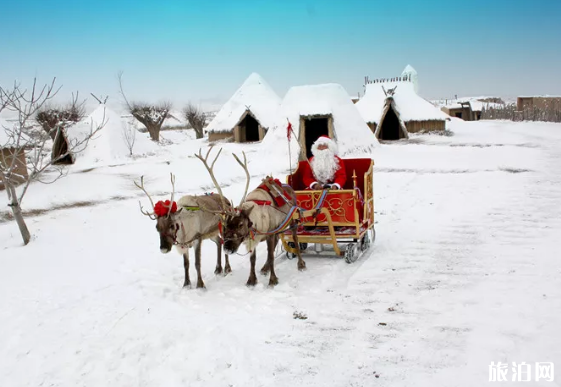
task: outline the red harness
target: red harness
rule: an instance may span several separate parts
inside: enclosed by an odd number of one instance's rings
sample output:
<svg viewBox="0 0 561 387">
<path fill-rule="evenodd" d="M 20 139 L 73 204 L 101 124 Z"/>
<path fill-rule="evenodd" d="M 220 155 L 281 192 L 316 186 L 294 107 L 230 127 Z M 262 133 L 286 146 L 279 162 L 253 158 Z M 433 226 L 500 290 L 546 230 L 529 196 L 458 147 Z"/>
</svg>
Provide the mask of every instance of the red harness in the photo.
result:
<svg viewBox="0 0 561 387">
<path fill-rule="evenodd" d="M 275 203 L 277 207 L 282 207 L 286 202 L 282 196 L 283 195 L 277 196 L 273 195 L 270 188 L 264 183 L 263 183 L 256 188 L 262 189 L 267 192 L 271 196 Z M 271 185 L 275 185 L 278 187 L 278 191 L 281 192 L 287 198 L 289 197 L 288 193 L 283 189 L 282 184 L 279 179 L 268 178 L 267 182 Z M 252 200 L 259 205 L 271 205 L 272 203 L 268 201 Z"/>
</svg>

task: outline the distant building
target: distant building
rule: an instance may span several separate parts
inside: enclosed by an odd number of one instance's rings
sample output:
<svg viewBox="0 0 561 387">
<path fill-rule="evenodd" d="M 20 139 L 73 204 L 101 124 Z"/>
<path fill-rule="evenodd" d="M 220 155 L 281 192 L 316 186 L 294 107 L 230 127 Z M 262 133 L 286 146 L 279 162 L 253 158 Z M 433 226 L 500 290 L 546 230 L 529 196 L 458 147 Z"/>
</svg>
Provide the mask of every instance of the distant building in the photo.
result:
<svg viewBox="0 0 561 387">
<path fill-rule="evenodd" d="M 419 94 L 419 89 L 418 74 L 416 70 L 410 65 L 408 64 L 403 71 L 401 75 L 402 78 L 405 78 L 410 80 L 413 84 L 415 93 Z"/>
<path fill-rule="evenodd" d="M 517 110 L 520 111 L 537 109 L 552 110 L 561 110 L 561 96 L 522 96 L 517 98 Z"/>
<path fill-rule="evenodd" d="M 500 97 L 470 97 L 468 98 L 463 98 L 440 101 L 434 101 L 436 105 L 440 106 L 442 111 L 449 115 L 449 116 L 459 118 L 465 121 L 476 121 L 481 119 L 483 108 L 495 108 L 504 106 L 504 103 Z"/>
</svg>

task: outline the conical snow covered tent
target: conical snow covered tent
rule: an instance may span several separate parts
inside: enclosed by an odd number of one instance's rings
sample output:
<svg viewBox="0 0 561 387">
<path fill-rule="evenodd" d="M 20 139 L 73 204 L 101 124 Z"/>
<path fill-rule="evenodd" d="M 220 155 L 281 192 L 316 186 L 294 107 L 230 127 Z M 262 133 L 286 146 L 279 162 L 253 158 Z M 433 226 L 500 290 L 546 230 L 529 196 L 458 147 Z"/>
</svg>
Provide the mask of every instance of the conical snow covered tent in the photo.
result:
<svg viewBox="0 0 561 387">
<path fill-rule="evenodd" d="M 267 131 L 276 121 L 276 114 L 281 101 L 278 96 L 259 74 L 252 73 L 230 99 L 224 105 L 207 127 L 206 130 L 209 134 L 209 141 L 215 141 L 234 137 L 233 138 L 235 142 L 253 142 L 263 140 Z"/>
<path fill-rule="evenodd" d="M 377 138 L 383 140 L 395 140 L 408 137 L 408 133 L 428 131 L 445 131 L 446 121 L 450 117 L 434 105 L 421 97 L 415 92 L 413 83 L 409 80 L 402 81 L 374 81 L 366 85 L 366 90 L 364 95 L 355 105 L 362 116 Z"/>
<path fill-rule="evenodd" d="M 322 84 L 291 87 L 283 100 L 278 114 L 279 120 L 264 140 L 260 150 L 270 158 L 275 157 L 284 161 L 288 155 L 287 128 L 289 121 L 295 134 L 291 135 L 290 148 L 291 164 L 295 165 L 297 161 L 311 156 L 311 146 L 318 137 L 326 135 L 335 140 L 338 144 L 339 156 L 344 157 L 359 155 L 371 155 L 373 151 L 379 144 L 362 118 L 345 89 L 340 84 Z"/>
<path fill-rule="evenodd" d="M 131 151 L 125 137 L 125 131 L 129 130 L 134 139 L 132 150 L 133 155 L 147 154 L 158 150 L 158 145 L 149 138 L 147 134 L 139 132 L 134 128 L 128 128 L 125 120 L 118 114 L 103 104 L 100 104 L 92 113 L 79 123 L 72 127 L 67 131 L 66 135 L 71 144 L 81 141 L 93 130 L 102 125 L 104 125 L 95 136 L 89 140 L 87 147 L 81 147 L 75 156 L 76 164 L 85 165 L 99 165 L 108 164 L 124 160 L 130 157 Z"/>
</svg>

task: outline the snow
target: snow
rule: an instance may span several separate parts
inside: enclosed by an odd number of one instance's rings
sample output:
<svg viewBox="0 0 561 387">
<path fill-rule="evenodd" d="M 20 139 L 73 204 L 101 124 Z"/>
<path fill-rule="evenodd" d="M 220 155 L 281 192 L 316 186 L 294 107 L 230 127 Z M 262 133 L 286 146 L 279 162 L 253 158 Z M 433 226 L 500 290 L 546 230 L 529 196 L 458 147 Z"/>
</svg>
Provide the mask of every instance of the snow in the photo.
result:
<svg viewBox="0 0 561 387">
<path fill-rule="evenodd" d="M 223 106 L 206 128 L 207 132 L 225 132 L 232 131 L 243 115 L 248 107 L 261 126 L 267 129 L 272 127 L 276 120 L 276 114 L 280 104 L 281 100 L 265 80 L 258 73 L 252 73 L 241 86 Z"/>
<path fill-rule="evenodd" d="M 357 108 L 365 121 L 378 124 L 381 118 L 386 98 L 384 91 L 393 88 L 397 86 L 393 98 L 401 119 L 405 122 L 412 121 L 439 120 L 445 120 L 450 118 L 450 117 L 428 101 L 419 96 L 415 91 L 413 83 L 408 81 L 399 81 L 395 82 L 375 83 L 366 85 L 366 90 L 364 95 L 356 104 Z"/>
<path fill-rule="evenodd" d="M 334 135 L 337 142 L 340 156 L 358 155 L 372 152 L 379 144 L 375 137 L 360 115 L 345 89 L 340 84 L 322 84 L 297 86 L 290 88 L 283 100 L 278 114 L 279 118 L 273 127 L 268 132 L 264 139 L 260 148 L 261 157 L 272 157 L 279 160 L 288 160 L 288 152 L 287 129 L 288 121 L 292 124 L 293 134 L 290 142 L 292 167 L 296 167 L 300 148 L 295 138 L 299 136 L 300 124 L 300 116 L 327 115 L 332 115 Z"/>
<path fill-rule="evenodd" d="M 15 221 L 0 222 L 0 386 L 44 386 L 315 386 L 470 387 L 488 384 L 490 362 L 508 362 L 510 378 L 512 362 L 554 362 L 558 368 L 561 357 L 561 313 L 561 264 L 558 258 L 561 227 L 561 125 L 553 123 L 451 120 L 453 136 L 411 135 L 409 140 L 377 146 L 375 152 L 374 185 L 377 237 L 369 252 L 352 265 L 328 255 L 305 254 L 307 271 L 301 272 L 277 250 L 276 269 L 280 284 L 271 290 L 265 277 L 258 275 L 259 283 L 253 290 L 244 286 L 250 271 L 247 255 L 230 256 L 233 273 L 225 277 L 214 275 L 216 247 L 211 241 L 203 243 L 202 271 L 207 290 L 183 289 L 183 264 L 180 254 L 161 255 L 154 223 L 138 211 L 139 198 L 145 206 L 149 200 L 131 182 L 145 174 L 147 190 L 157 199 L 169 197 L 169 171 L 177 174 L 176 195 L 212 190 L 210 180 L 201 162 L 191 155 L 207 143 L 179 134 L 156 155 L 113 166 L 101 166 L 88 172 L 71 167 L 69 175 L 53 185 L 31 184 L 24 206 L 33 238 L 30 244 L 23 248 Z M 244 189 L 245 176 L 230 154 L 245 149 L 251 164 L 263 165 L 283 181 L 284 164 L 276 158 L 257 158 L 259 144 L 226 144 L 215 169 L 226 194 L 237 202 Z M 266 246 L 258 247 L 257 268 L 265 262 Z M 559 385 L 558 374 L 554 383 L 535 383 L 527 385 Z M 308 319 L 294 319 L 293 313 L 303 313 Z M 197 273 L 191 264 L 191 280 Z M 0 220 L 7 211 L 0 207 Z"/>
</svg>

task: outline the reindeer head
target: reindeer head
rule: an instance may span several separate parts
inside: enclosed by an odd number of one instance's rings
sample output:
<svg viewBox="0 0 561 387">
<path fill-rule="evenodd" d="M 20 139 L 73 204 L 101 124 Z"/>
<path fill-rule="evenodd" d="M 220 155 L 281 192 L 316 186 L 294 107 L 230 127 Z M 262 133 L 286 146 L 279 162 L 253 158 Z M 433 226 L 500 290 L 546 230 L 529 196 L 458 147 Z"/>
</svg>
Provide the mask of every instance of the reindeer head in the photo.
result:
<svg viewBox="0 0 561 387">
<path fill-rule="evenodd" d="M 250 207 L 237 211 L 233 211 L 226 214 L 223 218 L 222 222 L 224 246 L 225 253 L 230 254 L 236 253 L 241 244 L 248 238 L 251 236 L 251 230 L 253 225 L 249 217 L 249 215 L 254 207 Z"/>
<path fill-rule="evenodd" d="M 160 251 L 165 254 L 170 252 L 177 239 L 177 235 L 180 228 L 179 222 L 177 220 L 177 216 L 181 211 L 182 209 L 177 210 L 177 205 L 174 201 L 174 189 L 175 177 L 171 174 L 172 189 L 171 200 L 159 201 L 154 205 L 153 200 L 144 187 L 143 175 L 141 178 L 141 183 L 140 185 L 135 182 L 136 186 L 146 193 L 150 201 L 153 211 L 149 212 L 144 210 L 140 203 L 140 209 L 143 214 L 157 221 L 156 228 L 160 236 Z"/>
<path fill-rule="evenodd" d="M 242 207 L 249 187 L 250 179 L 245 152 L 243 152 L 244 162 L 241 162 L 237 155 L 233 155 L 237 162 L 241 165 L 245 172 L 246 176 L 246 182 L 245 191 L 239 205 L 235 208 L 230 204 L 225 201 L 221 188 L 216 179 L 213 171 L 214 165 L 218 158 L 222 149 L 218 153 L 211 165 L 208 164 L 208 157 L 213 147 L 212 145 L 204 158 L 199 149 L 199 154 L 195 156 L 201 160 L 209 173 L 212 180 L 222 200 L 222 210 L 214 212 L 221 214 L 221 224 L 224 243 L 224 248 L 226 253 L 231 254 L 235 253 L 239 247 L 250 235 L 252 224 L 249 215 L 253 207 L 245 208 Z"/>
</svg>

